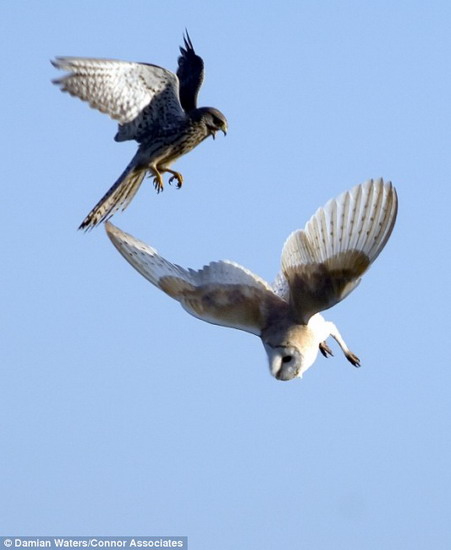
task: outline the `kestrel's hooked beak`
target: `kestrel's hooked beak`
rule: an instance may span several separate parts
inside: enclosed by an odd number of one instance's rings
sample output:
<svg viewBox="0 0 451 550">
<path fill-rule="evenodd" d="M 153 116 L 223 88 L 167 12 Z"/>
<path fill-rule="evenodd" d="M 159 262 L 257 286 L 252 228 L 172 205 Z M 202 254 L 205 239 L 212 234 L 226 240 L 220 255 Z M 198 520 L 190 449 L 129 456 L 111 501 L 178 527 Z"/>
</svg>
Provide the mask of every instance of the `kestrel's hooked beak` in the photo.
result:
<svg viewBox="0 0 451 550">
<path fill-rule="evenodd" d="M 219 130 L 221 130 L 226 137 L 227 133 L 228 128 L 226 124 L 224 124 Z M 213 128 L 215 129 L 210 129 L 210 134 L 215 140 L 216 134 L 216 133 L 218 130 L 218 128 Z"/>
</svg>

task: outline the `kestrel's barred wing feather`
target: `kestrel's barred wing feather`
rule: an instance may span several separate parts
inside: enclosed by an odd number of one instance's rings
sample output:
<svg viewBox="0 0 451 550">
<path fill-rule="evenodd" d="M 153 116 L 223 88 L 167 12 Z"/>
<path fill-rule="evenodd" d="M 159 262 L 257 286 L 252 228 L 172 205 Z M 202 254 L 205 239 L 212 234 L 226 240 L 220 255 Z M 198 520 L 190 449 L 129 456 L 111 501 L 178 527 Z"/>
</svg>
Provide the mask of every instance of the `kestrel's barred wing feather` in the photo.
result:
<svg viewBox="0 0 451 550">
<path fill-rule="evenodd" d="M 107 59 L 67 57 L 57 57 L 52 63 L 56 68 L 67 71 L 69 74 L 53 81 L 61 90 L 88 102 L 90 106 L 108 115 L 120 123 L 118 134 L 115 140 L 139 139 L 140 132 L 157 121 L 161 125 L 171 119 L 185 116 L 179 100 L 177 76 L 162 67 L 154 65 Z"/>
<path fill-rule="evenodd" d="M 215 324 L 239 329 L 259 335 L 266 322 L 268 313 L 280 299 L 274 294 L 269 284 L 245 268 L 235 263 L 226 261 L 213 262 L 199 270 L 185 269 L 166 260 L 153 248 L 125 233 L 110 223 L 105 223 L 107 234 L 117 249 L 134 268 L 153 284 L 170 296 L 180 302 L 184 309 L 197 318 Z"/>
<path fill-rule="evenodd" d="M 201 57 L 195 53 L 191 40 L 187 31 L 184 37 L 184 46 L 180 47 L 181 54 L 178 59 L 178 65 L 177 76 L 179 80 L 179 91 L 181 104 L 184 110 L 188 112 L 197 108 L 197 97 L 204 78 L 204 63 Z"/>
<path fill-rule="evenodd" d="M 292 233 L 285 243 L 282 253 L 282 271 L 276 280 L 276 292 L 289 301 L 296 316 L 304 324 L 313 314 L 331 307 L 346 297 L 359 283 L 361 277 L 384 247 L 393 229 L 397 213 L 397 197 L 395 189 L 390 182 L 384 183 L 382 179 L 368 181 L 339 196 L 318 210 L 303 229 Z"/>
</svg>

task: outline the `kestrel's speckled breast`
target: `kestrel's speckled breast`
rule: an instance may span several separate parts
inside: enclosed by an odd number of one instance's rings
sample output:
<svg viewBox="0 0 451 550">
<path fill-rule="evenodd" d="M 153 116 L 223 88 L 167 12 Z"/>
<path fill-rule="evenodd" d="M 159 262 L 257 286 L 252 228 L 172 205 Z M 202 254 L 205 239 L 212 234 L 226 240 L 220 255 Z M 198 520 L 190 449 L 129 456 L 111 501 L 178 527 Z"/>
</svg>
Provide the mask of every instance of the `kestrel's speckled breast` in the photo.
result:
<svg viewBox="0 0 451 550">
<path fill-rule="evenodd" d="M 180 126 L 160 130 L 156 136 L 155 134 L 148 140 L 144 141 L 140 147 L 142 162 L 143 165 L 158 165 L 158 167 L 167 166 L 183 155 L 189 152 L 208 137 L 209 133 L 205 125 L 201 122 L 194 122 L 189 119 Z"/>
</svg>

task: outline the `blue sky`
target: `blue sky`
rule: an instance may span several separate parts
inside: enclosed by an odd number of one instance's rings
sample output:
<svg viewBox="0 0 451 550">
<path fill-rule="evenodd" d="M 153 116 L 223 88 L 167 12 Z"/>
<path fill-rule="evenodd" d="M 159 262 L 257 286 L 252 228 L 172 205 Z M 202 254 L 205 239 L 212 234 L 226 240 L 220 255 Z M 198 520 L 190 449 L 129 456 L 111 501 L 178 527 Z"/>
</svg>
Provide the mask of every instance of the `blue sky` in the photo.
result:
<svg viewBox="0 0 451 550">
<path fill-rule="evenodd" d="M 192 549 L 273 548 L 358 549 L 446 549 L 451 546 L 450 507 L 449 300 L 450 202 L 451 8 L 449 2 L 316 2 L 292 2 L 198 2 L 3 2 L 0 7 L 2 90 L 3 209 L 2 354 L 0 534 L 43 535 L 187 535 Z M 111 246 L 101 227 L 85 235 L 75 228 L 122 171 L 135 151 L 134 143 L 114 143 L 115 123 L 49 84 L 57 73 L 48 60 L 57 55 L 107 57 L 150 62 L 174 69 L 185 26 L 207 67 L 199 104 L 217 106 L 229 119 L 229 135 L 205 142 L 175 165 L 186 178 L 181 191 L 169 186 L 157 197 L 148 179 L 127 211 L 113 218 L 113 223 L 152 245 L 173 262 L 196 268 L 215 259 L 233 259 L 271 281 L 277 272 L 283 241 L 330 198 L 371 177 L 385 177 L 397 186 L 400 204 L 398 221 L 388 245 L 355 292 L 325 316 L 336 323 L 351 349 L 362 359 L 362 369 L 353 369 L 334 345 L 335 358 L 319 358 L 303 379 L 284 384 L 270 377 L 263 347 L 255 336 L 199 322 L 137 274 Z"/>
</svg>

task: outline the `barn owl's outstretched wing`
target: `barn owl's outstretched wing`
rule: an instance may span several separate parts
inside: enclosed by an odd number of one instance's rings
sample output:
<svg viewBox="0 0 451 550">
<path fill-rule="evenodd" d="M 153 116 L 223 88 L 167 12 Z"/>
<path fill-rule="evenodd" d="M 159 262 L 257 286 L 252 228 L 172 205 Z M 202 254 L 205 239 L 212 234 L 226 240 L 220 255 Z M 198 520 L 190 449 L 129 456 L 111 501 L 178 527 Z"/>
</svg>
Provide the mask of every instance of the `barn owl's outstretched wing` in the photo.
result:
<svg viewBox="0 0 451 550">
<path fill-rule="evenodd" d="M 289 302 L 299 322 L 306 323 L 313 314 L 331 307 L 347 296 L 359 283 L 361 277 L 384 247 L 393 229 L 397 214 L 397 197 L 395 189 L 390 182 L 385 183 L 382 179 L 368 181 L 330 201 L 316 212 L 303 229 L 291 234 L 284 245 L 282 253 L 282 269 L 274 284 L 274 292 Z"/>
<path fill-rule="evenodd" d="M 175 74 L 161 67 L 149 64 L 129 62 L 109 59 L 104 59 L 69 57 L 57 57 L 52 63 L 56 68 L 67 71 L 69 74 L 53 81 L 61 90 L 88 102 L 90 106 L 108 115 L 126 127 L 120 127 L 116 140 L 139 139 L 141 132 L 156 123 L 163 125 L 169 121 L 185 116 L 179 98 L 179 81 Z"/>
<path fill-rule="evenodd" d="M 110 223 L 105 223 L 107 234 L 116 248 L 131 265 L 153 284 L 170 296 L 180 302 L 184 309 L 197 318 L 215 324 L 240 329 L 258 335 L 266 324 L 268 316 L 277 308 L 287 306 L 284 302 L 274 294 L 269 284 L 245 268 L 235 263 L 227 261 L 213 262 L 199 270 L 185 269 L 166 260 L 153 248 L 125 233 Z"/>
</svg>

